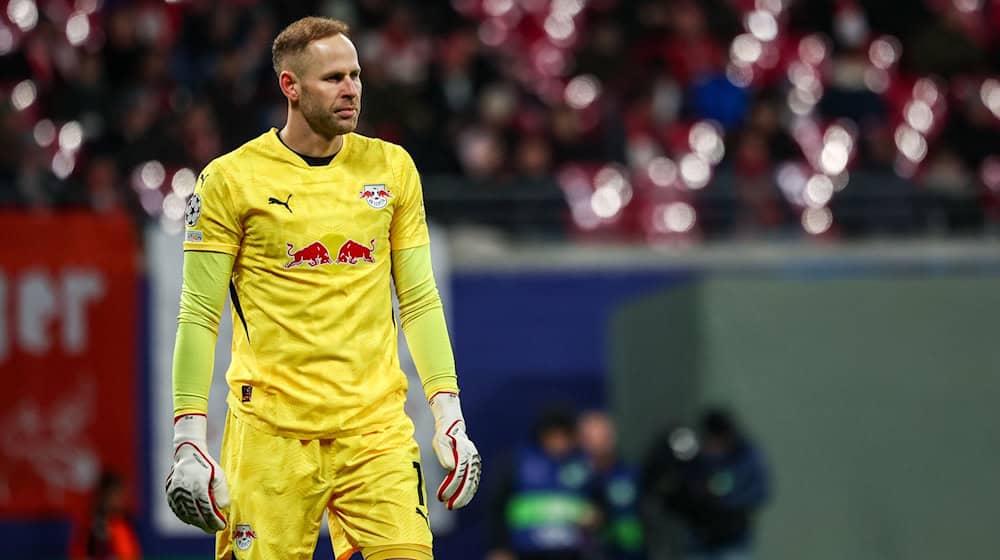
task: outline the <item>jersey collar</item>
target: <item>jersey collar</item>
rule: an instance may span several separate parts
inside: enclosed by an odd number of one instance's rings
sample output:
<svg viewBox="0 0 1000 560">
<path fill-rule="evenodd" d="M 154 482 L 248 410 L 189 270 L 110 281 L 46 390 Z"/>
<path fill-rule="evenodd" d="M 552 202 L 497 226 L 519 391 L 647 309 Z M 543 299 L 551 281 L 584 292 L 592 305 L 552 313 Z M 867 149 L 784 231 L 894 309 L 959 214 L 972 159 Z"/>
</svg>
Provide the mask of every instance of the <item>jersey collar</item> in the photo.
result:
<svg viewBox="0 0 1000 560">
<path fill-rule="evenodd" d="M 297 167 L 320 170 L 329 169 L 338 164 L 338 162 L 346 158 L 351 146 L 353 133 L 348 133 L 343 135 L 343 143 L 341 148 L 334 156 L 330 163 L 324 166 L 311 166 L 306 162 L 295 152 L 281 141 L 277 134 L 277 129 L 272 127 L 266 135 L 271 146 L 272 153 L 276 154 L 278 158 Z"/>
</svg>

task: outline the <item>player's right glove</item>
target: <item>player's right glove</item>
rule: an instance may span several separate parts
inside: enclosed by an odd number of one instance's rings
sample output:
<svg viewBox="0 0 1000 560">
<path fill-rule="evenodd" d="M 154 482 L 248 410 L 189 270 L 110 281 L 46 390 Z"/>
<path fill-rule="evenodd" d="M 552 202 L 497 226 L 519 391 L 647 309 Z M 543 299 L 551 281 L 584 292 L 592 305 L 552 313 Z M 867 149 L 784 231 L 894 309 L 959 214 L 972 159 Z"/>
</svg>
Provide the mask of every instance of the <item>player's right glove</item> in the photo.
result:
<svg viewBox="0 0 1000 560">
<path fill-rule="evenodd" d="M 449 509 L 457 509 L 465 506 L 470 502 L 478 489 L 481 472 L 481 459 L 477 449 L 467 435 L 458 395 L 450 392 L 439 392 L 432 397 L 429 404 L 435 420 L 435 433 L 432 442 L 433 449 L 442 467 L 449 471 L 438 490 L 437 497 Z"/>
<path fill-rule="evenodd" d="M 225 475 L 219 464 L 208 455 L 206 442 L 207 420 L 205 415 L 192 414 L 181 416 L 174 421 L 174 461 L 166 480 L 166 492 L 169 507 L 181 521 L 199 528 L 208 533 L 212 533 L 225 529 L 227 522 L 222 510 L 229 506 L 230 497 Z"/>
</svg>

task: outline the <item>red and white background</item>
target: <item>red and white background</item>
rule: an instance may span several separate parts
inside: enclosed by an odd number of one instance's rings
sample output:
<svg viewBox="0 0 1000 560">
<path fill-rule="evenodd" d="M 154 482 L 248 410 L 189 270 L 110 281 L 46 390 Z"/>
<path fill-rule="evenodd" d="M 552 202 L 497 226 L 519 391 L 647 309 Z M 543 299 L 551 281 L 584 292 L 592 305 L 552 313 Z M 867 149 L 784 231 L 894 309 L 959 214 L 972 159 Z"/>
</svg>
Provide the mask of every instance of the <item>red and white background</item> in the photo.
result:
<svg viewBox="0 0 1000 560">
<path fill-rule="evenodd" d="M 91 490 L 104 470 L 117 472 L 132 484 L 137 484 L 137 385 L 139 366 L 137 351 L 140 333 L 137 269 L 138 250 L 131 223 L 125 218 L 75 214 L 0 214 L 3 232 L 0 243 L 0 374 L 7 389 L 0 393 L 0 518 L 52 517 L 76 513 L 87 506 Z"/>
</svg>

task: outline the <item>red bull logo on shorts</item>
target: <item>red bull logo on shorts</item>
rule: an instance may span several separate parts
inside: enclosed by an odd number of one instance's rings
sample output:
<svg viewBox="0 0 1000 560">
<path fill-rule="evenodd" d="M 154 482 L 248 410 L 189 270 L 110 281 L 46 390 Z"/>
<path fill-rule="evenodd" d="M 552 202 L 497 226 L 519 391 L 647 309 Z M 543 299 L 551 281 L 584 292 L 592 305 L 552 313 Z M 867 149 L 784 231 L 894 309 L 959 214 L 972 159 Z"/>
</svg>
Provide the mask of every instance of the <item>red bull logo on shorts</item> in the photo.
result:
<svg viewBox="0 0 1000 560">
<path fill-rule="evenodd" d="M 235 545 L 239 550 L 244 551 L 248 550 L 257 536 L 255 532 L 252 529 L 250 524 L 236 524 L 233 533 L 233 540 Z"/>
<path fill-rule="evenodd" d="M 359 261 L 371 263 L 375 262 L 374 256 L 375 250 L 375 239 L 371 239 L 367 246 L 350 239 L 341 245 L 336 254 L 336 259 L 332 258 L 330 253 L 324 244 L 318 241 L 312 243 L 299 250 L 295 250 L 295 246 L 291 243 L 287 243 L 287 253 L 291 260 L 285 264 L 284 268 L 289 269 L 302 264 L 306 264 L 310 267 L 331 264 L 343 264 L 356 265 Z"/>
</svg>

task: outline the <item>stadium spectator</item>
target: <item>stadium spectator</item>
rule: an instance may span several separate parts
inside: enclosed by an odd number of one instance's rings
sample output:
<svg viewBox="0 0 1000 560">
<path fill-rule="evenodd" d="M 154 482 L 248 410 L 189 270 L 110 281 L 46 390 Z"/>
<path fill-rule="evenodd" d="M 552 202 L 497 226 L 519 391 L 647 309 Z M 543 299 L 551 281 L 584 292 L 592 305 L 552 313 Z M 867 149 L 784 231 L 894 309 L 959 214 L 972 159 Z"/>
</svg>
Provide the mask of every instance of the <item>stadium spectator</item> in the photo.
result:
<svg viewBox="0 0 1000 560">
<path fill-rule="evenodd" d="M 617 436 L 615 424 L 606 413 L 599 411 L 589 411 L 580 416 L 577 427 L 581 447 L 587 457 L 595 479 L 595 485 L 601 510 L 601 526 L 599 537 L 602 560 L 640 560 L 645 558 L 643 532 L 639 516 L 639 499 L 637 473 L 619 454 L 617 447 Z"/>
<path fill-rule="evenodd" d="M 491 478 L 495 487 L 490 509 L 489 560 L 584 560 L 586 553 L 593 550 L 593 534 L 598 519 L 595 504 L 598 498 L 588 462 L 579 450 L 574 416 L 563 408 L 553 407 L 542 412 L 536 427 L 533 441 L 514 452 L 510 465 L 494 469 Z"/>
<path fill-rule="evenodd" d="M 127 509 L 127 492 L 123 479 L 116 474 L 108 472 L 102 475 L 95 490 L 94 504 L 91 516 L 83 526 L 75 527 L 75 537 L 71 543 L 70 558 L 74 560 L 139 560 L 142 556 L 139 540 Z"/>
</svg>

